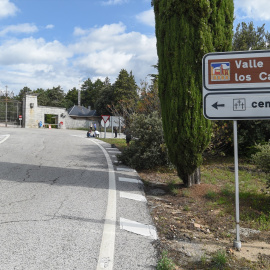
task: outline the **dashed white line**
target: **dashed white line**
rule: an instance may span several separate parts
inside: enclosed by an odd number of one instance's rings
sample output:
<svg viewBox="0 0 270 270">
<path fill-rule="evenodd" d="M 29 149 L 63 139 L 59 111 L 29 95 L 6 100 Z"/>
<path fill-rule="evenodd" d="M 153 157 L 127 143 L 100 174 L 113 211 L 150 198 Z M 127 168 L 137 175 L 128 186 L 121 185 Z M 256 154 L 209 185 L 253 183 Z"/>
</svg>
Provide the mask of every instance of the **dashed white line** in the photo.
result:
<svg viewBox="0 0 270 270">
<path fill-rule="evenodd" d="M 132 232 L 139 235 L 145 236 L 147 237 L 155 240 L 158 239 L 157 233 L 155 227 L 151 225 L 147 225 L 134 221 L 122 218 L 120 218 L 120 228 L 127 231 Z"/>
<path fill-rule="evenodd" d="M 119 177 L 119 181 L 127 182 L 132 183 L 142 184 L 142 181 L 138 179 L 128 178 L 123 177 Z"/>
<path fill-rule="evenodd" d="M 108 151 L 108 153 L 120 154 L 122 152 L 120 151 Z"/>
<path fill-rule="evenodd" d="M 117 171 L 121 171 L 132 172 L 136 172 L 136 170 L 128 168 L 121 167 L 117 167 Z"/>
<path fill-rule="evenodd" d="M 145 197 L 145 196 L 138 194 L 129 193 L 125 192 L 120 192 L 120 198 L 124 198 L 134 200 L 143 202 L 147 202 L 146 198 Z"/>
</svg>

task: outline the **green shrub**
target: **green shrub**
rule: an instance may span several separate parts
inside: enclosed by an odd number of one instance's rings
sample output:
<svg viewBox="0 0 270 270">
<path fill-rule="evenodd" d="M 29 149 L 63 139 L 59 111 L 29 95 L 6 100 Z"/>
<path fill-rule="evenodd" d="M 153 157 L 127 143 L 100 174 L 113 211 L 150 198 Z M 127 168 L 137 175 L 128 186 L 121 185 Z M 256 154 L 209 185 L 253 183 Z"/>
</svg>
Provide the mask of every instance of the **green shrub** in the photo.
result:
<svg viewBox="0 0 270 270">
<path fill-rule="evenodd" d="M 175 268 L 174 264 L 173 264 L 172 260 L 167 257 L 167 252 L 164 251 L 162 254 L 162 258 L 159 261 L 157 266 L 157 270 L 174 270 Z"/>
<path fill-rule="evenodd" d="M 218 251 L 214 253 L 212 257 L 213 269 L 217 269 L 219 270 L 224 269 L 227 263 L 227 259 L 226 252 L 222 250 L 218 250 Z"/>
<path fill-rule="evenodd" d="M 130 146 L 123 150 L 122 154 L 117 157 L 124 164 L 136 169 L 149 169 L 154 168 L 159 166 L 163 166 L 168 164 L 168 157 L 167 148 L 165 144 L 163 136 L 162 121 L 158 115 L 159 114 L 155 112 L 150 115 L 133 115 L 130 130 L 132 137 L 133 142 Z"/>
</svg>

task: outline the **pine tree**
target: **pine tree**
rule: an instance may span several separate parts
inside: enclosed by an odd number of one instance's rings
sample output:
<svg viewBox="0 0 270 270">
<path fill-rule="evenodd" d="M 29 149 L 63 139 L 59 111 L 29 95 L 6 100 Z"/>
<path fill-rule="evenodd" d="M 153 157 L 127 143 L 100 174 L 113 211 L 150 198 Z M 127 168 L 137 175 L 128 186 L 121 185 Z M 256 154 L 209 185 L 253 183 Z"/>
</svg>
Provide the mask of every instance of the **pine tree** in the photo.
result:
<svg viewBox="0 0 270 270">
<path fill-rule="evenodd" d="M 211 123 L 204 118 L 202 111 L 202 58 L 206 53 L 216 51 L 226 51 L 231 50 L 232 31 L 233 21 L 233 0 L 196 0 L 192 1 L 188 0 L 153 0 L 156 25 L 157 49 L 159 60 L 158 66 L 159 70 L 159 91 L 162 113 L 164 135 L 168 148 L 171 161 L 175 164 L 179 176 L 187 186 L 200 182 L 199 167 L 202 162 L 202 154 L 210 139 L 211 131 Z"/>
<path fill-rule="evenodd" d="M 134 107 L 138 99 L 138 95 L 137 90 L 138 86 L 137 85 L 134 77 L 131 71 L 129 74 L 125 69 L 122 69 L 119 73 L 119 74 L 113 86 L 114 90 L 114 102 L 115 107 L 119 112 L 122 116 L 123 112 L 123 106 L 127 108 L 129 107 L 132 108 Z"/>
</svg>

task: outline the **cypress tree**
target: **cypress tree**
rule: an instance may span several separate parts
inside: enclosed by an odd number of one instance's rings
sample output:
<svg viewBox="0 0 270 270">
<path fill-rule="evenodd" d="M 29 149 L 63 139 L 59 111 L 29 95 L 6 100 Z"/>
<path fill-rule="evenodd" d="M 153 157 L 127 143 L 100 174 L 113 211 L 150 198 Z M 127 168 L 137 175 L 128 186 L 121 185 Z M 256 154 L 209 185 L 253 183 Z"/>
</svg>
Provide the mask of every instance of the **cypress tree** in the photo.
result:
<svg viewBox="0 0 270 270">
<path fill-rule="evenodd" d="M 200 181 L 199 167 L 202 162 L 202 153 L 209 143 L 211 134 L 211 123 L 204 118 L 202 111 L 202 58 L 206 53 L 216 51 L 226 51 L 231 50 L 232 33 L 233 23 L 233 0 L 196 0 L 192 1 L 188 0 L 153 0 L 152 5 L 154 6 L 156 29 L 159 76 L 159 95 L 161 104 L 164 134 L 171 160 L 176 167 L 179 176 L 188 187 Z"/>
</svg>

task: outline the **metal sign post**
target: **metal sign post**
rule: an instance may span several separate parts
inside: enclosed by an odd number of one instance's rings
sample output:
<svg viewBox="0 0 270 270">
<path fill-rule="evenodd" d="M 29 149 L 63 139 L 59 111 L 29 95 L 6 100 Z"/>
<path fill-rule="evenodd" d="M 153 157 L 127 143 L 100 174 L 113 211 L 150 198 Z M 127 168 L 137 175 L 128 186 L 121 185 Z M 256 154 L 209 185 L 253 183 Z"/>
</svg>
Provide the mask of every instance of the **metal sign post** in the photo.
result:
<svg viewBox="0 0 270 270">
<path fill-rule="evenodd" d="M 101 126 L 105 128 L 104 138 L 106 138 L 106 127 L 108 127 L 110 123 L 110 121 L 106 121 L 106 124 L 102 118 L 101 122 Z"/>
<path fill-rule="evenodd" d="M 241 248 L 240 233 L 240 226 L 239 224 L 240 220 L 239 201 L 239 187 L 238 168 L 238 147 L 237 128 L 237 120 L 233 121 L 234 141 L 234 153 L 235 181 L 235 199 L 236 219 L 236 239 L 233 244 L 234 247 L 238 250 L 242 249 Z"/>
<path fill-rule="evenodd" d="M 22 127 L 21 123 L 22 119 L 22 115 L 19 115 L 20 127 Z"/>
</svg>

